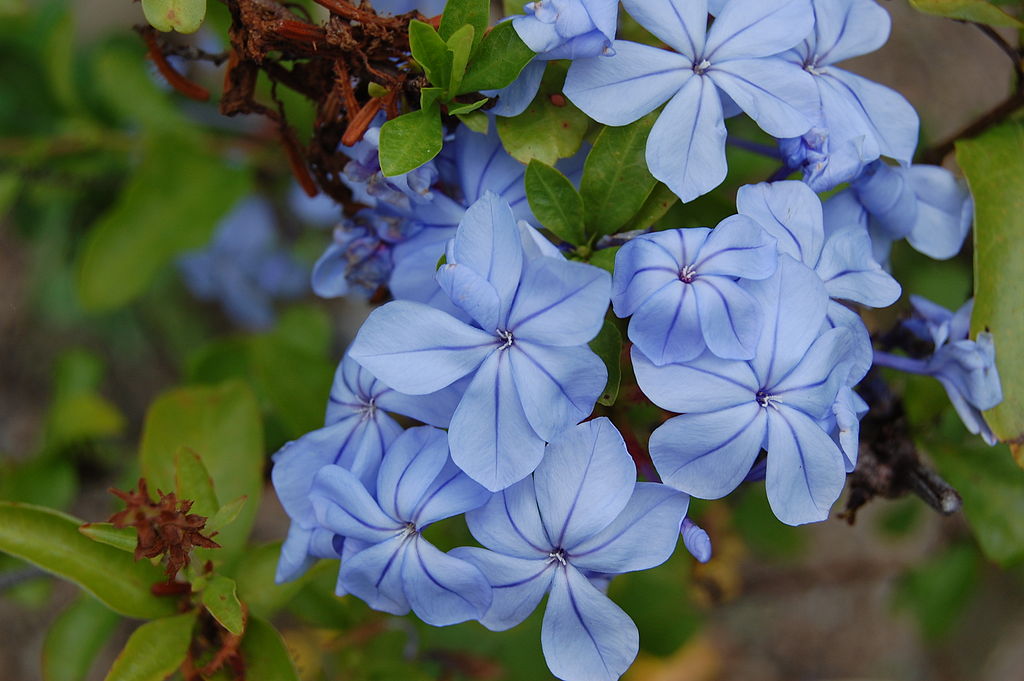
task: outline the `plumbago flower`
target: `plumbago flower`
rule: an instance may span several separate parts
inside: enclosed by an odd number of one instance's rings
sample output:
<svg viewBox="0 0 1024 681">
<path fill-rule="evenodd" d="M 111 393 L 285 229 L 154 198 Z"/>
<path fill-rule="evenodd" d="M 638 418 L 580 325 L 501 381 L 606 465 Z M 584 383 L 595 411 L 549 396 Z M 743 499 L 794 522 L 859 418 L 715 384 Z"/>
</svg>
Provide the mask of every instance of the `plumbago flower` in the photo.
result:
<svg viewBox="0 0 1024 681">
<path fill-rule="evenodd" d="M 931 356 L 923 359 L 906 358 L 882 352 L 875 352 L 876 365 L 933 377 L 940 381 L 962 421 L 972 434 L 979 434 L 988 445 L 995 445 L 998 440 L 980 412 L 996 407 L 1002 400 L 1001 384 L 995 362 L 995 349 L 992 335 L 988 332 L 979 332 L 974 341 L 969 338 L 970 319 L 973 308 L 973 299 L 969 300 L 955 313 L 918 296 L 910 296 L 915 316 L 903 324 L 923 340 L 934 342 L 935 350 Z"/>
<path fill-rule="evenodd" d="M 372 490 L 384 452 L 403 430 L 388 412 L 404 415 L 428 424 L 444 427 L 448 425 L 465 385 L 457 384 L 434 394 L 414 396 L 401 394 L 387 387 L 346 355 L 338 365 L 326 410 L 325 426 L 285 445 L 273 458 L 272 480 L 277 494 L 292 523 L 283 546 L 276 577 L 278 582 L 291 580 L 303 573 L 316 558 L 338 558 L 342 552 L 334 534 L 317 524 L 309 498 L 315 474 L 326 465 L 338 465 L 347 469 Z"/>
<path fill-rule="evenodd" d="M 546 455 L 534 474 L 492 497 L 485 506 L 466 514 L 472 535 L 488 549 L 461 547 L 450 553 L 478 567 L 493 587 L 492 603 L 480 620 L 489 630 L 505 630 L 523 621 L 537 606 L 545 594 L 550 592 L 542 626 L 542 650 L 552 674 L 567 681 L 614 681 L 630 666 L 638 651 L 638 630 L 630 618 L 587 578 L 590 573 L 613 575 L 655 567 L 671 557 L 690 498 L 662 484 L 637 482 L 635 468 L 620 434 L 606 418 L 598 418 L 566 431 L 549 443 Z"/>
<path fill-rule="evenodd" d="M 425 426 L 407 429 L 388 448 L 377 475 L 374 495 L 355 475 L 344 467 L 331 465 L 322 468 L 316 475 L 310 499 L 320 523 L 338 535 L 359 542 L 360 548 L 342 561 L 338 582 L 341 591 L 356 595 L 373 608 L 399 616 L 413 610 L 422 621 L 435 626 L 445 626 L 481 617 L 491 604 L 491 587 L 475 566 L 438 550 L 421 536 L 424 529 L 433 523 L 469 511 L 484 504 L 491 495 L 463 473 L 450 461 L 445 431 Z"/>
<path fill-rule="evenodd" d="M 710 29 L 706 28 L 708 13 L 707 0 L 623 0 L 624 8 L 645 28 L 669 45 L 675 52 L 622 40 L 613 42 L 614 55 L 574 61 L 565 81 L 565 94 L 590 117 L 606 125 L 619 126 L 633 122 L 668 101 L 649 135 L 645 154 L 650 171 L 684 201 L 689 201 L 721 184 L 727 173 L 722 92 L 774 137 L 797 137 L 810 129 L 819 100 L 812 76 L 798 65 L 775 56 L 797 44 L 812 28 L 811 0 L 732 0 L 724 5 Z"/>
<path fill-rule="evenodd" d="M 835 66 L 836 62 L 870 53 L 881 47 L 888 38 L 892 22 L 888 13 L 873 0 L 811 0 L 815 27 L 802 42 L 782 57 L 812 74 L 820 97 L 819 113 L 811 132 L 801 138 L 781 141 L 781 149 L 791 168 L 804 168 L 806 182 L 816 191 L 826 191 L 857 176 L 865 164 L 884 155 L 909 165 L 917 144 L 919 121 L 915 110 L 899 93 Z"/>
<path fill-rule="evenodd" d="M 849 187 L 825 202 L 825 223 L 862 224 L 868 231 L 872 241 L 875 260 L 886 263 L 894 240 L 906 238 L 913 248 L 934 259 L 948 259 L 959 253 L 970 227 L 973 213 L 973 201 L 965 186 L 949 171 L 938 166 L 914 165 L 909 167 L 891 166 L 881 161 L 875 161 Z"/>
<path fill-rule="evenodd" d="M 628 328 L 628 336 L 648 358 L 657 365 L 694 359 L 706 349 L 721 357 L 736 359 L 751 359 L 761 331 L 762 315 L 758 302 L 737 283 L 738 279 L 765 279 L 774 271 L 777 259 L 775 241 L 750 218 L 732 215 L 712 230 L 707 228 L 673 229 L 640 236 L 626 243 L 616 255 L 612 301 L 616 315 L 623 318 L 633 315 Z"/>
<path fill-rule="evenodd" d="M 690 363 L 656 366 L 634 346 L 633 363 L 640 389 L 657 405 L 682 414 L 667 421 L 651 435 L 650 454 L 663 482 L 699 498 L 718 498 L 732 491 L 745 479 L 762 448 L 767 450 L 766 488 L 771 508 L 780 521 L 793 525 L 823 520 L 842 489 L 847 468 L 843 453 L 824 428 L 841 388 L 863 377 L 850 375 L 852 334 L 843 327 L 822 332 L 829 297 L 819 277 L 812 270 L 784 254 L 773 277 L 743 284 L 765 310 L 765 323 L 754 358 L 749 361 L 723 360 L 708 352 Z"/>
<path fill-rule="evenodd" d="M 450 424 L 450 443 L 453 461 L 473 479 L 495 492 L 527 476 L 542 460 L 545 443 L 589 415 L 607 380 L 607 371 L 602 361 L 585 345 L 600 331 L 610 294 L 610 275 L 596 267 L 546 256 L 526 258 L 519 229 L 508 205 L 490 192 L 469 208 L 447 251 L 447 260 L 436 276 L 451 301 L 473 320 L 469 323 L 418 302 L 396 301 L 375 310 L 360 330 L 350 352 L 352 357 L 390 386 L 407 394 L 426 394 L 440 389 L 465 376 L 473 376 Z"/>
<path fill-rule="evenodd" d="M 331 298 L 355 293 L 368 299 L 382 285 L 386 283 L 393 268 L 393 248 L 420 230 L 422 226 L 382 205 L 372 209 L 362 209 L 350 218 L 344 217 L 333 231 L 332 242 L 316 262 L 312 274 L 312 286 L 315 293 L 323 298 Z"/>
</svg>

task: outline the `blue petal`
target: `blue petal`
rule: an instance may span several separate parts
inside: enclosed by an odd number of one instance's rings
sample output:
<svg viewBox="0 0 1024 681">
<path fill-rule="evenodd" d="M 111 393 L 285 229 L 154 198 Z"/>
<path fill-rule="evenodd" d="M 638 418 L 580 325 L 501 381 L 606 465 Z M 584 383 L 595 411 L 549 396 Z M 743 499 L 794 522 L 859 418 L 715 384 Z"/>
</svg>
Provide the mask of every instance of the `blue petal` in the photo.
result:
<svg viewBox="0 0 1024 681">
<path fill-rule="evenodd" d="M 555 547 L 569 548 L 608 526 L 628 503 L 636 478 L 636 470 L 621 435 L 607 418 L 602 417 L 570 428 L 549 444 L 543 460 L 534 475 L 538 507 L 549 538 Z"/>
<path fill-rule="evenodd" d="M 350 290 L 346 276 L 349 263 L 345 257 L 348 244 L 341 244 L 332 241 L 315 263 L 311 275 L 311 285 L 315 294 L 323 298 L 333 298 L 346 295 Z"/>
<path fill-rule="evenodd" d="M 727 359 L 750 359 L 754 356 L 763 323 L 763 315 L 757 301 L 729 277 L 713 276 L 700 276 L 693 284 L 693 290 L 696 300 L 702 335 L 707 346 L 717 356 Z"/>
<path fill-rule="evenodd" d="M 639 649 L 639 635 L 635 625 L 625 612 L 594 587 L 588 580 L 573 567 L 568 566 L 556 571 L 542 625 L 542 649 L 549 668 L 554 675 L 566 681 L 616 681 L 631 665 Z"/>
<path fill-rule="evenodd" d="M 814 342 L 800 361 L 779 383 L 769 386 L 767 390 L 789 408 L 801 411 L 815 419 L 823 419 L 829 414 L 839 389 L 846 384 L 850 372 L 855 336 L 844 328 L 834 328 L 824 333 Z"/>
<path fill-rule="evenodd" d="M 607 370 L 603 361 L 586 346 L 568 347 L 556 347 L 535 344 L 527 341 L 517 341 L 509 351 L 513 377 L 526 415 L 535 432 L 546 441 L 550 441 L 558 434 L 587 417 L 591 412 L 607 381 Z"/>
<path fill-rule="evenodd" d="M 533 52 L 544 53 L 558 46 L 564 39 L 557 30 L 554 23 L 543 21 L 534 16 L 527 15 L 512 18 L 513 27 L 520 38 Z"/>
<path fill-rule="evenodd" d="M 860 418 L 869 410 L 869 406 L 851 387 L 845 386 L 839 390 L 836 402 L 833 406 L 833 412 L 836 422 L 837 435 L 840 447 L 843 454 L 846 472 L 850 473 L 855 469 L 859 451 L 859 432 Z"/>
<path fill-rule="evenodd" d="M 941 260 L 953 257 L 961 250 L 971 224 L 973 209 L 971 198 L 965 187 L 947 169 L 936 166 L 921 165 L 899 170 L 906 177 L 918 200 L 917 218 L 907 239 L 916 250 L 932 258 Z"/>
<path fill-rule="evenodd" d="M 663 484 L 638 482 L 624 509 L 608 527 L 575 546 L 569 547 L 569 561 L 578 569 L 614 574 L 653 568 L 668 559 L 675 549 L 679 536 L 679 529 L 688 507 L 690 497 Z"/>
<path fill-rule="evenodd" d="M 823 281 L 830 297 L 853 301 L 872 307 L 887 307 L 898 300 L 902 292 L 900 284 L 873 259 L 871 240 L 867 232 L 858 226 L 853 226 L 830 233 L 815 269 Z"/>
<path fill-rule="evenodd" d="M 279 584 L 293 580 L 302 575 L 316 561 L 310 552 L 310 543 L 314 529 L 302 527 L 298 522 L 292 522 L 289 528 L 287 536 L 281 547 L 281 552 L 275 575 L 275 583 Z"/>
<path fill-rule="evenodd" d="M 385 542 L 403 528 L 402 519 L 392 518 L 377 503 L 362 484 L 347 469 L 331 465 L 323 468 L 316 475 L 310 495 L 318 523 L 339 535 L 373 543 Z"/>
<path fill-rule="evenodd" d="M 677 278 L 649 297 L 633 316 L 628 327 L 628 337 L 651 361 L 658 365 L 674 362 L 685 362 L 698 356 L 707 348 L 700 328 L 696 297 L 693 287 L 682 282 Z"/>
<path fill-rule="evenodd" d="M 590 117 L 606 125 L 626 125 L 648 114 L 673 96 L 693 75 L 691 60 L 680 55 L 646 45 L 617 40 L 613 43 L 614 55 L 589 58 L 574 61 L 568 71 L 563 91 L 570 100 Z"/>
<path fill-rule="evenodd" d="M 686 549 L 698 562 L 705 563 L 709 561 L 712 555 L 712 546 L 710 538 L 707 532 L 687 518 L 683 522 L 681 531 Z"/>
<path fill-rule="evenodd" d="M 465 265 L 454 263 L 448 263 L 440 267 L 436 274 L 437 283 L 453 303 L 475 320 L 481 329 L 491 330 L 498 329 L 501 324 L 501 301 L 495 288 L 480 274 Z"/>
<path fill-rule="evenodd" d="M 714 64 L 728 60 L 775 55 L 794 46 L 812 31 L 813 17 L 810 0 L 730 0 L 717 16 L 709 32 L 704 57 Z"/>
<path fill-rule="evenodd" d="M 408 552 L 411 542 L 404 535 L 397 535 L 386 541 L 369 547 L 342 561 L 338 583 L 346 591 L 365 601 L 371 608 L 396 615 L 403 615 L 409 612 L 410 604 L 406 596 L 402 576 L 403 562 L 408 559 Z"/>
<path fill-rule="evenodd" d="M 446 626 L 482 617 L 491 604 L 491 587 L 484 575 L 473 565 L 463 560 L 444 554 L 427 541 L 418 536 L 411 541 L 401 571 L 404 590 L 412 609 L 421 620 L 433 626 Z"/>
<path fill-rule="evenodd" d="M 853 340 L 852 347 L 848 350 L 850 354 L 849 359 L 851 363 L 848 384 L 853 386 L 864 377 L 873 363 L 873 348 L 869 333 L 860 315 L 837 301 L 830 300 L 824 330 L 831 328 L 845 328 L 852 334 Z"/>
<path fill-rule="evenodd" d="M 812 76 L 799 66 L 779 58 L 763 58 L 759 59 L 738 59 L 715 65 L 707 72 L 713 82 L 730 96 L 739 107 L 753 119 L 764 130 L 773 136 L 782 138 L 802 135 L 810 129 L 820 101 L 818 91 Z"/>
<path fill-rule="evenodd" d="M 490 97 L 497 97 L 497 103 L 489 111 L 497 116 L 508 117 L 518 116 L 527 109 L 539 90 L 547 62 L 542 60 L 534 59 L 522 70 L 517 78 L 509 85 L 499 90 L 490 90 L 481 92 Z"/>
<path fill-rule="evenodd" d="M 407 429 L 390 446 L 380 468 L 377 480 L 377 502 L 392 518 L 404 522 L 412 521 L 415 509 L 422 502 L 425 492 L 448 460 L 448 446 L 446 433 L 435 428 L 425 426 Z"/>
<path fill-rule="evenodd" d="M 427 424 L 445 428 L 449 425 L 451 418 L 461 399 L 469 382 L 466 377 L 436 392 L 423 395 L 407 395 L 388 388 L 375 397 L 375 405 L 380 409 L 410 417 Z"/>
<path fill-rule="evenodd" d="M 688 78 L 662 112 L 652 129 L 646 147 L 646 159 L 652 175 L 663 182 L 686 203 L 716 187 L 724 180 L 727 173 L 725 150 L 726 132 L 720 98 L 716 87 L 709 77 L 695 76 Z M 611 96 L 617 98 L 625 96 L 620 93 Z"/>
<path fill-rule="evenodd" d="M 645 395 L 662 408 L 679 413 L 702 413 L 733 407 L 750 401 L 760 387 L 748 363 L 740 361 L 722 359 L 708 352 L 685 364 L 673 363 L 657 366 L 635 346 L 631 352 L 634 371 L 639 385 Z"/>
<path fill-rule="evenodd" d="M 668 0 L 664 2 L 651 2 L 647 0 L 623 0 L 623 6 L 633 19 L 665 43 L 692 61 L 703 55 L 708 15 L 706 0 Z"/>
<path fill-rule="evenodd" d="M 741 215 L 734 215 L 725 219 L 708 235 L 707 239 L 699 249 L 694 267 L 700 275 L 718 275 L 756 279 L 766 278 L 774 272 L 777 262 L 777 253 L 775 241 L 754 219 Z"/>
<path fill-rule="evenodd" d="M 546 533 L 538 509 L 534 483 L 531 476 L 496 494 L 483 506 L 466 514 L 467 523 L 471 532 L 478 542 L 499 553 L 526 559 L 545 557 L 555 549 Z"/>
<path fill-rule="evenodd" d="M 425 527 L 437 521 L 465 513 L 483 505 L 494 495 L 483 487 L 475 482 L 459 469 L 452 461 L 448 460 L 443 469 L 438 473 L 424 493 L 422 501 L 414 512 L 412 519 L 418 527 Z"/>
<path fill-rule="evenodd" d="M 845 482 L 845 465 L 842 453 L 829 436 L 807 415 L 783 405 L 777 409 L 769 409 L 768 430 L 766 490 L 772 511 L 784 524 L 795 525 L 825 520 L 832 505 L 839 496 Z"/>
<path fill-rule="evenodd" d="M 677 230 L 670 230 L 642 236 L 631 240 L 622 246 L 616 255 L 613 278 L 612 303 L 616 315 L 623 318 L 633 315 L 640 306 L 653 294 L 667 284 L 678 280 L 680 271 L 686 263 L 679 263 L 673 253 L 658 241 Z"/>
<path fill-rule="evenodd" d="M 481 624 L 493 631 L 503 631 L 519 624 L 532 613 L 550 587 L 555 571 L 553 561 L 546 556 L 540 559 L 523 559 L 473 547 L 459 547 L 449 554 L 474 565 L 484 574 L 492 588 L 492 599 L 490 607 L 480 620 Z"/>
<path fill-rule="evenodd" d="M 819 0 L 814 3 L 815 26 L 813 35 L 815 51 L 819 65 L 831 64 L 873 52 L 885 44 L 889 36 L 891 25 L 891 20 L 887 12 L 873 0 L 848 0 L 844 2 L 823 2 Z"/>
<path fill-rule="evenodd" d="M 524 412 L 521 400 L 515 385 L 507 352 L 499 351 L 490 355 L 479 368 L 453 417 L 449 431 L 451 455 L 456 464 L 472 478 L 492 491 L 498 491 L 527 476 L 536 468 L 544 454 L 544 440 L 533 431 Z"/>
<path fill-rule="evenodd" d="M 750 403 L 703 414 L 685 414 L 668 420 L 653 432 L 650 441 L 650 455 L 664 483 L 698 498 L 713 499 L 726 495 L 741 483 L 753 464 L 765 440 L 766 422 L 765 409 L 758 406 L 751 395 Z"/>
<path fill-rule="evenodd" d="M 488 191 L 468 208 L 454 239 L 448 260 L 475 271 L 492 285 L 497 293 L 501 306 L 499 316 L 501 320 L 505 318 L 519 284 L 522 271 L 523 255 L 519 230 L 509 204 L 493 192 Z"/>
<path fill-rule="evenodd" d="M 497 126 L 489 126 L 487 135 L 477 133 L 462 125 L 456 132 L 454 147 L 455 162 L 458 170 L 458 181 L 467 205 L 473 204 L 488 192 L 496 194 L 510 205 L 517 220 L 532 220 L 533 216 L 526 199 L 524 182 L 525 166 L 505 151 L 497 131 Z M 538 82 L 544 70 L 544 65 L 539 61 Z M 526 69 L 534 68 L 532 63 Z"/>
<path fill-rule="evenodd" d="M 374 310 L 360 329 L 349 351 L 352 357 L 390 387 L 407 394 L 425 394 L 434 392 L 449 385 L 475 369 L 496 347 L 496 337 L 462 322 L 448 314 L 418 303 L 395 301 Z"/>
<path fill-rule="evenodd" d="M 811 267 L 817 264 L 824 241 L 823 214 L 821 204 L 814 192 L 802 182 L 792 181 L 744 185 L 737 192 L 737 208 L 739 213 L 754 219 L 776 240 L 779 252 L 787 255 Z"/>
<path fill-rule="evenodd" d="M 889 88 L 847 71 L 833 67 L 828 70 L 827 76 L 839 81 L 848 94 L 849 105 L 860 111 L 870 126 L 879 144 L 882 155 L 888 156 L 904 163 L 910 163 L 917 145 L 919 126 L 919 118 L 913 106 L 899 93 Z"/>
<path fill-rule="evenodd" d="M 587 264 L 542 257 L 528 262 L 508 320 L 508 327 L 517 338 L 558 346 L 574 346 L 589 342 L 597 335 L 603 323 L 610 299 L 611 277 L 607 271 Z"/>
</svg>

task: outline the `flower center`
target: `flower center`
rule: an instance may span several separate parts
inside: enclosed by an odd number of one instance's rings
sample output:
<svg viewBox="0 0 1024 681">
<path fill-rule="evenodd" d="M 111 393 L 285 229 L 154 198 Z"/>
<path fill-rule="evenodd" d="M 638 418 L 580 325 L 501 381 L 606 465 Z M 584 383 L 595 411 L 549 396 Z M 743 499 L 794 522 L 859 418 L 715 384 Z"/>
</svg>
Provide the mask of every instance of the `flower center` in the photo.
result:
<svg viewBox="0 0 1024 681">
<path fill-rule="evenodd" d="M 755 399 L 758 405 L 764 408 L 772 407 L 773 408 L 778 409 L 778 404 L 782 404 L 782 400 L 776 396 L 768 393 L 766 389 L 762 388 L 755 395 Z"/>
<path fill-rule="evenodd" d="M 549 563 L 558 562 L 563 566 L 567 565 L 567 562 L 564 549 L 560 548 L 549 553 L 548 561 Z"/>
<path fill-rule="evenodd" d="M 496 329 L 497 336 L 504 342 L 498 350 L 503 350 L 507 349 L 513 345 L 514 341 L 513 333 L 509 330 Z"/>
<path fill-rule="evenodd" d="M 711 67 L 711 63 L 706 59 L 702 59 L 698 62 L 694 62 L 693 67 L 693 72 L 698 75 L 704 75 Z"/>
<path fill-rule="evenodd" d="M 375 397 L 372 397 L 365 401 L 359 410 L 362 419 L 374 419 L 377 408 L 375 401 Z"/>
<path fill-rule="evenodd" d="M 414 536 L 418 533 L 417 529 L 414 523 L 410 522 L 407 522 L 401 532 L 402 538 L 405 539 Z"/>
<path fill-rule="evenodd" d="M 825 67 L 819 66 L 818 62 L 820 58 L 815 54 L 812 58 L 806 61 L 803 67 L 805 71 L 815 76 L 819 76 L 826 73 Z"/>
<path fill-rule="evenodd" d="M 679 273 L 679 279 L 683 282 L 688 284 L 693 282 L 697 275 L 694 265 L 688 263 Z"/>
</svg>

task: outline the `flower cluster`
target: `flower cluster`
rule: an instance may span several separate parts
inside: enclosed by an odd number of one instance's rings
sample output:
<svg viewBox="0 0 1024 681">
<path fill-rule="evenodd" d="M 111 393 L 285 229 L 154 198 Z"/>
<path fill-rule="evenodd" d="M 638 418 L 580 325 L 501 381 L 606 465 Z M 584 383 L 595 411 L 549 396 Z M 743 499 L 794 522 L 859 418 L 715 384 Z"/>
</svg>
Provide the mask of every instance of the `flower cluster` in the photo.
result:
<svg viewBox="0 0 1024 681">
<path fill-rule="evenodd" d="M 617 4 L 603 0 L 536 0 L 512 24 L 537 57 L 489 108 L 487 135 L 459 124 L 436 159 L 403 176 L 385 177 L 376 154 L 380 121 L 347 155 L 346 180 L 362 209 L 344 219 L 312 276 L 321 295 L 369 294 L 383 286 L 393 299 L 371 312 L 338 368 L 323 427 L 288 445 L 275 456 L 273 482 L 292 523 L 279 565 L 278 580 L 294 579 L 316 558 L 341 558 L 337 593 L 351 593 L 379 611 L 415 615 L 437 626 L 475 619 L 494 631 L 516 626 L 548 595 L 540 643 L 553 674 L 567 680 L 618 679 L 638 653 L 638 629 L 603 589 L 618 574 L 651 568 L 668 560 L 680 538 L 696 560 L 710 559 L 711 537 L 685 516 L 690 496 L 713 500 L 762 477 L 773 514 L 792 526 L 825 519 L 857 462 L 860 417 L 870 408 L 855 389 L 875 364 L 923 373 L 940 379 L 968 428 L 993 442 L 981 413 L 1001 400 L 991 335 L 969 338 L 969 306 L 953 314 L 917 298 L 908 328 L 932 348 L 928 357 L 902 357 L 876 352 L 860 309 L 890 307 L 903 292 L 887 268 L 889 249 L 898 238 L 935 259 L 955 256 L 970 226 L 971 197 L 946 169 L 911 165 L 919 121 L 902 96 L 834 65 L 882 46 L 889 32 L 888 14 L 871 0 L 622 0 L 626 11 L 669 49 L 615 39 Z M 662 107 L 645 146 L 649 172 L 686 203 L 717 187 L 727 175 L 725 119 L 744 113 L 778 141 L 785 174 L 804 177 L 738 187 L 734 211 L 712 227 L 656 228 L 650 224 L 615 235 L 586 232 L 591 215 L 564 218 L 584 232 L 576 241 L 546 222 L 557 241 L 534 219 L 555 195 L 585 197 L 587 148 L 558 164 L 564 178 L 527 197 L 526 168 L 504 150 L 496 116 L 512 117 L 534 98 L 547 61 L 570 59 L 564 94 L 597 123 L 622 127 Z M 640 393 L 670 415 L 649 437 L 649 453 L 619 433 L 616 411 L 598 407 L 620 353 L 596 352 L 599 331 L 621 325 L 632 344 L 627 353 Z M 423 536 L 428 526 L 463 515 L 478 545 L 442 552 Z M 426 424 L 403 430 L 394 414 Z M 817 192 L 838 190 L 823 204 Z"/>
</svg>

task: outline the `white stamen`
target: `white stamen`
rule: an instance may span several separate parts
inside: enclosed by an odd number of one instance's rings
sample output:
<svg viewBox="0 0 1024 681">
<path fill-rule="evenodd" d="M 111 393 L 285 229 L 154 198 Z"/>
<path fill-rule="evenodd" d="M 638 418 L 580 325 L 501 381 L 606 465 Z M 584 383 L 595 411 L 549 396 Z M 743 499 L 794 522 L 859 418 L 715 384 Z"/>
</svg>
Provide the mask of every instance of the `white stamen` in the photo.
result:
<svg viewBox="0 0 1024 681">
<path fill-rule="evenodd" d="M 685 283 L 691 283 L 695 279 L 697 274 L 695 268 L 694 264 L 688 264 L 679 272 L 679 279 Z"/>
<path fill-rule="evenodd" d="M 512 332 L 507 330 L 497 329 L 496 333 L 500 339 L 503 339 L 504 343 L 499 349 L 503 350 L 507 349 L 512 346 L 514 342 L 514 338 Z"/>
<path fill-rule="evenodd" d="M 693 72 L 698 75 L 703 75 L 706 71 L 710 69 L 711 63 L 706 59 L 702 59 L 700 62 L 693 65 Z"/>
<path fill-rule="evenodd" d="M 562 566 L 567 566 L 564 549 L 559 549 L 549 553 L 548 562 L 550 563 L 558 561 Z"/>
</svg>

